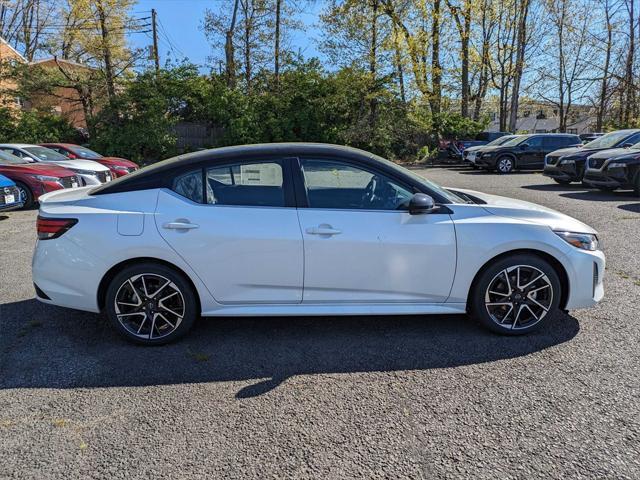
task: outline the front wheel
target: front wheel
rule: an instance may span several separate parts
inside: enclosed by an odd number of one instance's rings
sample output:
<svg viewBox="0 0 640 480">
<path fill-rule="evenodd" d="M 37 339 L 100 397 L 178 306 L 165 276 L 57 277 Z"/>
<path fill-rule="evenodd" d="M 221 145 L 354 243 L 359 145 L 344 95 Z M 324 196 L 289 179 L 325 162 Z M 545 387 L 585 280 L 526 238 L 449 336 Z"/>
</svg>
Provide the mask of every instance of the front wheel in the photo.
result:
<svg viewBox="0 0 640 480">
<path fill-rule="evenodd" d="M 117 331 L 129 341 L 146 345 L 158 345 L 172 342 L 187 333 L 192 326 L 198 313 L 197 301 L 192 287 L 182 274 L 164 265 L 153 263 L 141 263 L 123 269 L 109 284 L 106 296 L 106 313 L 111 323 Z"/>
<path fill-rule="evenodd" d="M 21 197 L 24 203 L 23 205 L 23 209 L 27 209 L 31 208 L 34 204 L 35 200 L 30 188 L 21 182 L 16 182 L 16 186 L 18 189 Z"/>
<path fill-rule="evenodd" d="M 502 174 L 506 174 L 511 173 L 514 169 L 515 165 L 514 164 L 514 160 L 510 157 L 503 157 L 498 159 L 496 166 L 498 173 Z"/>
<path fill-rule="evenodd" d="M 495 332 L 508 335 L 520 335 L 539 329 L 549 320 L 558 309 L 561 296 L 561 283 L 555 269 L 546 261 L 538 256 L 526 254 L 519 254 L 506 257 L 493 263 L 480 274 L 474 285 L 469 303 L 472 316 L 487 328 Z"/>
<path fill-rule="evenodd" d="M 636 197 L 640 197 L 640 170 L 636 173 L 635 178 L 635 179 L 633 183 L 634 191 L 634 193 Z"/>
<path fill-rule="evenodd" d="M 567 180 L 559 179 L 555 178 L 554 181 L 559 184 L 562 185 L 569 185 L 571 182 Z"/>
</svg>

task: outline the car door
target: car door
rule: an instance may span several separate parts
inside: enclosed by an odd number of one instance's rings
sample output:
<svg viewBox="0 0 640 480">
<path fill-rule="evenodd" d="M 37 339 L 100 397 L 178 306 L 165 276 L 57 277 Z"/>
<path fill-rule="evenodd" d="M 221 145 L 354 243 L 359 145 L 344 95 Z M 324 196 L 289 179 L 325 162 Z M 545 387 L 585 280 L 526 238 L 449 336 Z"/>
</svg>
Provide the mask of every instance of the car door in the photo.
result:
<svg viewBox="0 0 640 480">
<path fill-rule="evenodd" d="M 261 303 L 294 304 L 302 301 L 303 267 L 303 243 L 294 200 L 288 160 L 278 159 L 260 160 L 252 159 L 193 169 L 174 179 L 172 190 L 164 189 L 159 191 L 156 215 L 156 226 L 162 237 L 193 269 L 209 289 L 216 301 L 225 304 L 256 304 Z"/>
<path fill-rule="evenodd" d="M 543 167 L 544 163 L 543 144 L 543 136 L 534 136 L 529 138 L 524 142 L 526 146 L 519 157 L 518 168 L 528 169 L 539 168 Z"/>
<path fill-rule="evenodd" d="M 448 298 L 455 272 L 456 260 L 456 242 L 453 222 L 446 212 L 410 216 L 405 207 L 414 192 L 410 187 L 375 170 L 342 159 L 302 158 L 300 162 L 299 180 L 303 185 L 304 204 L 298 211 L 304 242 L 305 267 L 303 303 L 380 303 L 399 302 L 436 303 L 443 302 Z"/>
</svg>

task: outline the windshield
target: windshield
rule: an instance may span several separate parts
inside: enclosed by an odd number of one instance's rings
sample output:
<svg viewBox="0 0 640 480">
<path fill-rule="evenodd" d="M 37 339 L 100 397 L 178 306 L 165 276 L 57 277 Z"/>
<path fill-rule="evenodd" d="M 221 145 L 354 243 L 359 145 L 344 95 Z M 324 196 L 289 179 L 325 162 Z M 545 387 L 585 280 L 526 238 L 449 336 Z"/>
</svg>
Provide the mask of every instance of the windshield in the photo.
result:
<svg viewBox="0 0 640 480">
<path fill-rule="evenodd" d="M 606 134 L 592 141 L 585 144 L 583 148 L 612 148 L 635 132 L 623 131 L 618 131 Z"/>
<path fill-rule="evenodd" d="M 31 154 L 35 156 L 39 159 L 43 161 L 65 161 L 69 160 L 67 157 L 53 150 L 44 147 L 35 146 L 31 147 L 24 147 L 24 150 Z"/>
<path fill-rule="evenodd" d="M 31 160 L 26 158 L 21 158 L 5 151 L 0 150 L 0 164 L 20 164 L 35 163 Z"/>
<path fill-rule="evenodd" d="M 485 145 L 486 146 L 497 146 L 505 144 L 510 141 L 516 138 L 517 138 L 517 136 L 509 135 L 505 135 L 507 136 L 499 137 L 499 138 L 492 141 Z"/>
<path fill-rule="evenodd" d="M 79 146 L 75 146 L 70 148 L 75 154 L 84 159 L 99 159 L 104 157 L 96 152 L 84 147 Z"/>
<path fill-rule="evenodd" d="M 520 136 L 516 136 L 502 145 L 505 146 L 513 146 L 517 145 L 530 138 L 530 136 L 524 135 Z"/>
</svg>

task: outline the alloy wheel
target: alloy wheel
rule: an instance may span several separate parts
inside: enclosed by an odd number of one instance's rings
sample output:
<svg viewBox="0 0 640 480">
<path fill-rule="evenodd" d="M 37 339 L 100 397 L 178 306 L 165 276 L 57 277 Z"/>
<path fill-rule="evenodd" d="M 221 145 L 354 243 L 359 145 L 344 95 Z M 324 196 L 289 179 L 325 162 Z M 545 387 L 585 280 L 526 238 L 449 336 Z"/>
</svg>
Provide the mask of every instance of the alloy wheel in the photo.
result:
<svg viewBox="0 0 640 480">
<path fill-rule="evenodd" d="M 504 173 L 508 173 L 512 170 L 513 164 L 512 160 L 509 158 L 502 158 L 498 163 L 498 168 L 500 172 Z"/>
<path fill-rule="evenodd" d="M 491 319 L 500 326 L 515 330 L 528 328 L 540 322 L 548 313 L 553 302 L 553 286 L 546 274 L 537 268 L 527 265 L 516 265 L 503 270 L 492 279 L 485 293 L 485 307 Z"/>
<path fill-rule="evenodd" d="M 185 316 L 185 300 L 183 294 L 175 283 L 161 275 L 148 273 L 134 275 L 123 282 L 116 293 L 114 302 L 115 312 L 118 321 L 129 333 L 142 339 L 155 340 L 165 337 L 177 329 Z"/>
</svg>

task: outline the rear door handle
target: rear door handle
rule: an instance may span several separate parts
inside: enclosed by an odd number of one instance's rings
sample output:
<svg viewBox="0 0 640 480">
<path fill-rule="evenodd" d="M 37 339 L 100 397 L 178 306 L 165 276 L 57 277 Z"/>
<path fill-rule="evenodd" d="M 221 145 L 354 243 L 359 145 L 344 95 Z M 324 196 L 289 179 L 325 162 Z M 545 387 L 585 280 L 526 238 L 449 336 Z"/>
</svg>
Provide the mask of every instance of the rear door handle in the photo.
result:
<svg viewBox="0 0 640 480">
<path fill-rule="evenodd" d="M 163 224 L 163 228 L 167 229 L 184 230 L 194 229 L 199 228 L 199 225 L 193 223 L 183 222 L 170 222 Z"/>
<path fill-rule="evenodd" d="M 322 225 L 315 227 L 310 227 L 306 229 L 306 233 L 314 235 L 325 235 L 329 236 L 336 235 L 342 233 L 341 230 L 335 229 L 328 225 Z"/>
</svg>

